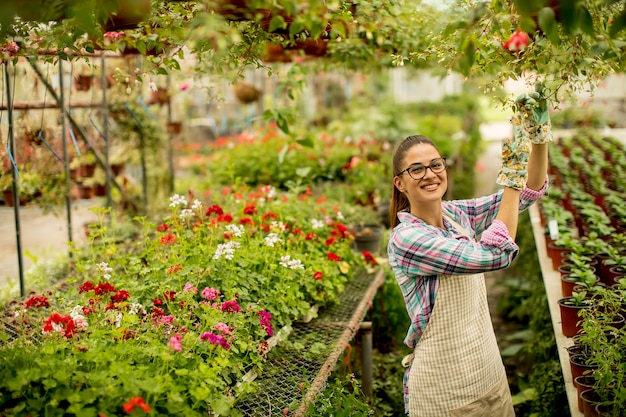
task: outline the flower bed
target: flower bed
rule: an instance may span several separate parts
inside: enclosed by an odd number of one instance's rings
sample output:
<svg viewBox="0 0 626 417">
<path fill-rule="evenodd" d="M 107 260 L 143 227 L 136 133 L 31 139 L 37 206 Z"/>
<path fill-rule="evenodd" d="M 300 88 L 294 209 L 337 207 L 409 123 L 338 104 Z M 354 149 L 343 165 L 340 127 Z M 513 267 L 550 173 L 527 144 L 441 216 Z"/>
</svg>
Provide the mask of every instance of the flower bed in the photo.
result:
<svg viewBox="0 0 626 417">
<path fill-rule="evenodd" d="M 328 306 L 336 302 L 346 283 L 374 258 L 352 250 L 353 238 L 335 204 L 312 200 L 309 195 L 278 195 L 272 186 L 253 190 L 224 190 L 201 199 L 176 195 L 170 198 L 170 214 L 162 221 L 154 223 L 136 218 L 139 227 L 135 239 L 119 240 L 109 234 L 108 221 L 90 230 L 91 245 L 76 254 L 74 273 L 45 293 L 33 295 L 4 307 L 0 410 L 4 416 L 49 415 L 114 416 L 138 409 L 164 415 L 206 415 L 208 409 L 219 415 L 237 414 L 232 407 L 242 394 L 255 390 L 255 384 L 246 375 L 252 369 L 262 370 L 274 333 L 307 314 L 313 305 Z"/>
</svg>

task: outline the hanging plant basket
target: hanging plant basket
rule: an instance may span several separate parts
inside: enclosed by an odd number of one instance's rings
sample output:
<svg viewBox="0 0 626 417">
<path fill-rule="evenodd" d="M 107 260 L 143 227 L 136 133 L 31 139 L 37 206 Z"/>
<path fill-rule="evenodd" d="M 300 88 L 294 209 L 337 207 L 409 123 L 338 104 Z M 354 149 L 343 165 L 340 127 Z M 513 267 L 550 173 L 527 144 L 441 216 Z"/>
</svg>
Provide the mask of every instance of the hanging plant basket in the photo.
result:
<svg viewBox="0 0 626 417">
<path fill-rule="evenodd" d="M 146 21 L 150 16 L 152 11 L 151 0 L 120 0 L 118 9 L 110 14 L 104 26 L 106 32 L 119 30 L 136 28 L 141 22 Z"/>
<path fill-rule="evenodd" d="M 261 95 L 261 91 L 252 85 L 245 83 L 239 83 L 233 86 L 234 94 L 241 103 L 248 104 L 255 102 L 259 99 Z"/>
</svg>

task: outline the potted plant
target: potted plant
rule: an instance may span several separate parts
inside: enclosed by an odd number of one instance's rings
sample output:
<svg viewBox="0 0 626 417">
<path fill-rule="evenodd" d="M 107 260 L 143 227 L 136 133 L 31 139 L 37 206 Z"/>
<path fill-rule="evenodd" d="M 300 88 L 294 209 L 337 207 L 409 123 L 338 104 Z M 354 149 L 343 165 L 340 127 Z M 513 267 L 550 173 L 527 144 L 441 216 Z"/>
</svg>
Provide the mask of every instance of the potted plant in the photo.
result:
<svg viewBox="0 0 626 417">
<path fill-rule="evenodd" d="M 567 337 L 572 337 L 579 333 L 582 328 L 581 320 L 579 317 L 580 310 L 591 308 L 593 304 L 593 300 L 587 297 L 587 293 L 583 291 L 579 293 L 573 292 L 571 296 L 561 298 L 556 302 L 558 302 L 561 318 L 561 325 L 563 334 Z"/>
</svg>

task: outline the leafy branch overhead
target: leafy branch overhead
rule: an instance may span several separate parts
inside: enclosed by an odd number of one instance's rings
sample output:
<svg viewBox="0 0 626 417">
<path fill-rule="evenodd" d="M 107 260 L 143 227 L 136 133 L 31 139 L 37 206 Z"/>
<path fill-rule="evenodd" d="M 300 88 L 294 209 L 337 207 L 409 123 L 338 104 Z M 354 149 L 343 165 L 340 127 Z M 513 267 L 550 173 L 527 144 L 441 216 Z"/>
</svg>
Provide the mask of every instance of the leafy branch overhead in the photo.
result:
<svg viewBox="0 0 626 417">
<path fill-rule="evenodd" d="M 21 56 L 32 56 L 43 50 L 54 51 L 61 59 L 73 59 L 87 52 L 103 49 L 122 53 L 133 51 L 145 56 L 144 72 L 163 73 L 178 69 L 186 54 L 194 54 L 198 72 L 218 74 L 238 74 L 247 66 L 265 66 L 271 71 L 267 55 L 271 48 L 281 49 L 280 61 L 304 62 L 304 55 L 293 54 L 293 48 L 308 40 L 316 40 L 324 56 L 320 64 L 330 69 L 367 71 L 403 65 L 460 72 L 466 76 L 485 78 L 486 89 L 502 87 L 504 80 L 521 78 L 529 74 L 537 74 L 545 83 L 551 102 L 558 102 L 571 92 L 594 86 L 607 75 L 624 70 L 626 12 L 623 0 L 463 0 L 443 2 L 434 5 L 408 0 L 343 0 L 331 1 L 245 0 L 151 1 L 149 13 L 136 25 L 117 30 L 109 28 L 119 6 L 131 1 L 61 0 L 49 1 L 37 0 L 37 7 L 20 7 L 17 2 L 0 5 L 0 51 L 4 61 Z"/>
</svg>

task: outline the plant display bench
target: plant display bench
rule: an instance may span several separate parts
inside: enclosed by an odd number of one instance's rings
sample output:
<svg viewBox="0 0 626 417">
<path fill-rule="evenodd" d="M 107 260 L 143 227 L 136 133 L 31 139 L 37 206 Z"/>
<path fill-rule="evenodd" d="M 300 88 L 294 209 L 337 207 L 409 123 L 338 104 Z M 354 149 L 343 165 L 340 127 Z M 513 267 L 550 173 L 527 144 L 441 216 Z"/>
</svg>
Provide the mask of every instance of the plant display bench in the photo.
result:
<svg viewBox="0 0 626 417">
<path fill-rule="evenodd" d="M 243 397 L 237 407 L 245 416 L 304 416 L 309 405 L 314 402 L 317 395 L 322 392 L 329 377 L 341 355 L 362 326 L 364 330 L 362 337 L 362 357 L 364 373 L 363 385 L 367 393 L 368 371 L 371 379 L 371 331 L 368 338 L 367 324 L 363 320 L 379 288 L 384 282 L 384 272 L 380 268 L 374 273 L 363 273 L 358 275 L 346 287 L 338 304 L 321 311 L 318 317 L 307 323 L 295 323 L 285 348 L 278 348 L 271 351 L 265 373 L 257 377 L 255 381 L 260 388 L 258 392 Z"/>
<path fill-rule="evenodd" d="M 560 273 L 553 268 L 552 261 L 548 255 L 544 235 L 544 229 L 541 225 L 540 221 L 539 208 L 534 204 L 530 209 L 530 215 L 532 226 L 543 278 L 553 326 L 560 361 L 568 400 L 571 417 L 583 417 L 583 413 L 579 411 L 578 407 L 577 390 L 573 383 L 567 348 L 574 344 L 573 340 L 565 336 L 562 331 L 561 324 L 561 319 L 558 301 L 562 297 L 561 290 L 561 282 Z"/>
</svg>

